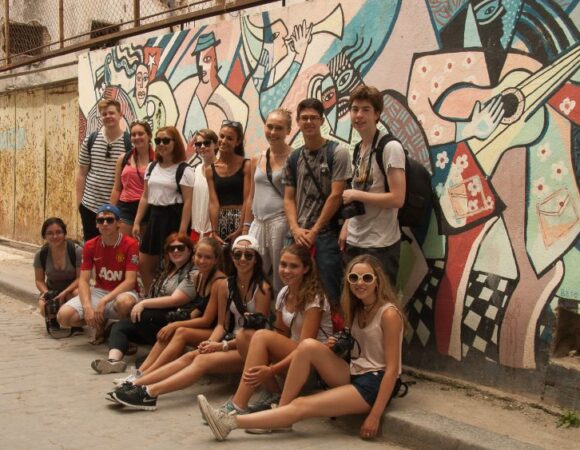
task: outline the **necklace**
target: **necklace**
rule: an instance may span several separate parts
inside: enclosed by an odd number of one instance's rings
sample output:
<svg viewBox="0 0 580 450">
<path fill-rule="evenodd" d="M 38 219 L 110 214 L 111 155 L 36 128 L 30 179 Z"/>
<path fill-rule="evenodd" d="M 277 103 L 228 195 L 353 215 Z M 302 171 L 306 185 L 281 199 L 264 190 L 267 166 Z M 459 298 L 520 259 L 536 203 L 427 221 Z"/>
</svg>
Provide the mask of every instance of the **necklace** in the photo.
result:
<svg viewBox="0 0 580 450">
<path fill-rule="evenodd" d="M 362 309 L 363 314 L 361 315 L 362 317 L 362 328 L 365 328 L 369 320 L 368 320 L 370 315 L 377 303 L 377 299 L 370 305 L 363 305 L 363 311 Z"/>
</svg>

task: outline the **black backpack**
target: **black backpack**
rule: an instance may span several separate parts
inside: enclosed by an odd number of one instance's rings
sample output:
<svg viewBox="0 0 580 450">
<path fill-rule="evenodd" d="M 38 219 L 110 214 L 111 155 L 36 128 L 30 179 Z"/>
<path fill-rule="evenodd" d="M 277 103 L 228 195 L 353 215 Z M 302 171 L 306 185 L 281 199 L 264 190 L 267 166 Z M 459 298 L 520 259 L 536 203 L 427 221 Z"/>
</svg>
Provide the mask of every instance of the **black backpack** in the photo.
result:
<svg viewBox="0 0 580 450">
<path fill-rule="evenodd" d="M 74 267 L 76 268 L 76 243 L 70 239 L 66 239 L 66 246 L 69 259 Z M 44 244 L 40 250 L 40 260 L 41 266 L 46 273 L 46 266 L 48 255 L 49 247 L 48 249 L 48 244 Z"/>
<path fill-rule="evenodd" d="M 185 162 L 180 162 L 177 168 L 175 178 L 176 183 L 177 187 L 177 191 L 180 195 L 182 193 L 181 191 L 180 182 L 185 170 L 185 169 L 190 166 Z M 158 161 L 156 160 L 151 162 L 147 171 L 147 178 L 149 178 L 155 166 L 157 165 Z"/>
<path fill-rule="evenodd" d="M 87 145 L 87 151 L 90 157 L 92 149 L 96 140 L 98 135 L 98 131 L 95 131 L 88 136 Z M 126 130 L 123 134 L 123 138 L 126 154 L 130 154 L 132 149 L 132 145 L 129 131 L 128 133 Z"/>
<path fill-rule="evenodd" d="M 413 227 L 423 225 L 431 208 L 432 202 L 431 176 L 428 170 L 421 164 L 409 156 L 408 151 L 404 149 L 405 157 L 405 169 L 406 191 L 405 200 L 403 205 L 398 212 L 398 217 L 399 225 Z M 383 159 L 383 153 L 385 145 L 392 141 L 401 142 L 392 135 L 388 134 L 380 139 L 376 147 L 375 154 L 376 161 L 384 178 L 385 184 L 385 192 L 390 192 L 389 186 Z M 361 144 L 360 142 L 355 145 L 353 156 L 353 165 L 358 159 Z"/>
</svg>

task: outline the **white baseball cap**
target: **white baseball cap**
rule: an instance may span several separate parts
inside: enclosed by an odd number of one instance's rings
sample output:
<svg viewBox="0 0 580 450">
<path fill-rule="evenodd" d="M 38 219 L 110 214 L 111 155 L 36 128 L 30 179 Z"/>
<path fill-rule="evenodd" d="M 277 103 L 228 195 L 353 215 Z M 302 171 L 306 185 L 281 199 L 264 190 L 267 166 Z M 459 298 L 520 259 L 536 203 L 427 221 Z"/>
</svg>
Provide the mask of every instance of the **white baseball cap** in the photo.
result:
<svg viewBox="0 0 580 450">
<path fill-rule="evenodd" d="M 257 251 L 255 252 L 260 252 L 259 244 L 256 238 L 250 235 L 241 235 L 235 239 L 232 249 L 239 248 L 251 249 Z"/>
</svg>

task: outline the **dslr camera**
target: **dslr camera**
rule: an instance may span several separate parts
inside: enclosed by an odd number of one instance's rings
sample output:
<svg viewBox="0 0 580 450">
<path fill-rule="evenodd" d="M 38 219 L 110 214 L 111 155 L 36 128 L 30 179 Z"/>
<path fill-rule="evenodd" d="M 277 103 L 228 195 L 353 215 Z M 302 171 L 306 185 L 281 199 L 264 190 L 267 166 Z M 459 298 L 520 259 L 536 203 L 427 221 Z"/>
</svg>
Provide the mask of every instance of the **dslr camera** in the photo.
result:
<svg viewBox="0 0 580 450">
<path fill-rule="evenodd" d="M 351 352 L 354 347 L 355 340 L 351 333 L 349 328 L 344 328 L 344 330 L 340 331 L 334 335 L 336 341 L 332 349 L 335 354 L 345 360 L 349 362 Z"/>
<path fill-rule="evenodd" d="M 243 321 L 242 326 L 245 329 L 250 329 L 257 330 L 266 328 L 269 324 L 268 318 L 261 313 L 249 313 L 242 316 Z"/>
<path fill-rule="evenodd" d="M 363 202 L 358 201 L 354 201 L 347 205 L 343 205 L 341 209 L 341 215 L 342 219 L 346 220 L 356 216 L 363 215 L 366 213 L 365 207 Z"/>
<path fill-rule="evenodd" d="M 44 294 L 45 308 L 45 317 L 47 328 L 47 330 L 59 330 L 60 326 L 58 322 L 56 317 L 61 305 L 59 301 L 55 299 L 59 294 L 59 291 L 55 290 L 49 290 Z"/>
<path fill-rule="evenodd" d="M 179 321 L 185 321 L 190 319 L 191 318 L 191 314 L 193 310 L 192 308 L 178 308 L 174 311 L 169 311 L 166 315 L 166 319 L 168 323 Z"/>
</svg>

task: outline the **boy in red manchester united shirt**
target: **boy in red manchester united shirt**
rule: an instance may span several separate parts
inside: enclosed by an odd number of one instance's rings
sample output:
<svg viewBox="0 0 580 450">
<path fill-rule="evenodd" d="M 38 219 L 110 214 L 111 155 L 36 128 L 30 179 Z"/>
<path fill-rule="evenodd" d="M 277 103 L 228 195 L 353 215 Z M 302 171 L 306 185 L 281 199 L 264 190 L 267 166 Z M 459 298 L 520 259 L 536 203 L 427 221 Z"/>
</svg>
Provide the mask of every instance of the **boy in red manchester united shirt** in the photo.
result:
<svg viewBox="0 0 580 450">
<path fill-rule="evenodd" d="M 79 295 L 71 299 L 59 310 L 57 318 L 61 326 L 65 327 L 80 326 L 84 323 L 96 329 L 95 340 L 100 340 L 101 333 L 108 318 L 117 319 L 129 316 L 131 310 L 137 301 L 136 285 L 138 265 L 138 242 L 134 239 L 122 234 L 119 230 L 119 224 L 120 212 L 115 205 L 105 204 L 98 209 L 96 216 L 97 227 L 100 235 L 86 242 L 83 251 L 78 291 Z M 90 288 L 90 280 L 93 267 L 96 275 L 95 287 Z"/>
</svg>

